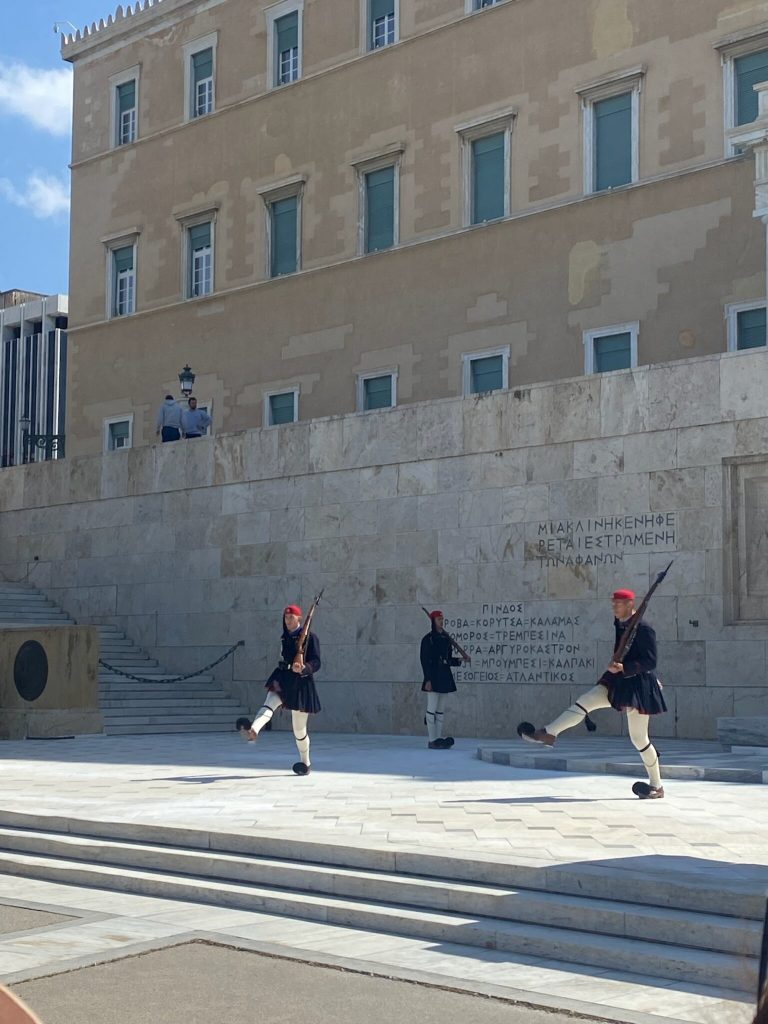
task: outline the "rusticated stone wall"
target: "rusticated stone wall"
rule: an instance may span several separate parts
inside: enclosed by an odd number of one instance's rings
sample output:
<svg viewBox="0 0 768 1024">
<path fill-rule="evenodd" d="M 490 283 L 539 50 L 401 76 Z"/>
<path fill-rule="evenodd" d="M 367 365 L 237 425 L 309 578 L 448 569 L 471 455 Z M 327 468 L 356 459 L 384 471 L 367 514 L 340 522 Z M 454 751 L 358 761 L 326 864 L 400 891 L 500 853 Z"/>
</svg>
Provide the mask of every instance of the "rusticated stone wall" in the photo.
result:
<svg viewBox="0 0 768 1024">
<path fill-rule="evenodd" d="M 644 591 L 657 570 L 675 561 L 648 614 L 660 639 L 660 669 L 671 713 L 656 725 L 658 735 L 714 737 L 716 716 L 765 714 L 768 570 L 765 553 L 768 518 L 768 352 L 759 350 L 588 377 L 464 400 L 453 399 L 6 470 L 0 474 L 0 572 L 11 580 L 27 576 L 82 622 L 116 622 L 172 670 L 191 670 L 240 637 L 247 643 L 220 671 L 232 692 L 258 706 L 261 682 L 276 659 L 282 605 L 326 591 L 316 622 L 325 660 L 319 682 L 324 708 L 316 729 L 421 732 L 422 720 L 418 642 L 428 623 L 419 605 L 439 606 L 474 659 L 464 671 L 447 725 L 458 735 L 511 736 L 520 717 L 544 721 L 596 679 L 610 654 L 612 630 L 608 597 L 617 584 Z M 620 716 L 607 712 L 598 717 L 605 733 L 621 729 Z"/>
</svg>

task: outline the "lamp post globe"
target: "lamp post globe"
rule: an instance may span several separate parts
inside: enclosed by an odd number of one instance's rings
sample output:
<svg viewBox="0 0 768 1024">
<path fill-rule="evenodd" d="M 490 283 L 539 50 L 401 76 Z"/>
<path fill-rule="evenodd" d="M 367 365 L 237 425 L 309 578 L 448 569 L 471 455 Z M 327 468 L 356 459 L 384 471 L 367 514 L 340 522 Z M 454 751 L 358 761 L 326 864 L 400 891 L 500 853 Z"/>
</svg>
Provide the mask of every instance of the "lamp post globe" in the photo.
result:
<svg viewBox="0 0 768 1024">
<path fill-rule="evenodd" d="M 187 398 L 192 392 L 196 376 L 187 363 L 178 375 L 182 394 Z"/>
</svg>

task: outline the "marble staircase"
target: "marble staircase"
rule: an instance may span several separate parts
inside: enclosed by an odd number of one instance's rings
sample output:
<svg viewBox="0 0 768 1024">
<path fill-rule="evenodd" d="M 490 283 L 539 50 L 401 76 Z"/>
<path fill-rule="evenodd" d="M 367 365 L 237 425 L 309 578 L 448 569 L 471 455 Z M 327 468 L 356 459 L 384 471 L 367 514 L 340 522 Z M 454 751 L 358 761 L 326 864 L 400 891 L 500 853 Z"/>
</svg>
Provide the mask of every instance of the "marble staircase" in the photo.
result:
<svg viewBox="0 0 768 1024">
<path fill-rule="evenodd" d="M 248 713 L 237 701 L 230 697 L 211 675 L 201 675 L 187 681 L 178 681 L 114 625 L 99 625 L 100 658 L 113 668 L 100 665 L 99 676 L 100 704 L 107 734 L 115 735 L 187 732 L 215 732 L 232 731 L 236 717 Z M 75 624 L 75 620 L 35 588 L 27 584 L 2 582 L 0 586 L 0 628 Z M 142 678 L 141 682 L 127 678 L 114 669 Z"/>
</svg>

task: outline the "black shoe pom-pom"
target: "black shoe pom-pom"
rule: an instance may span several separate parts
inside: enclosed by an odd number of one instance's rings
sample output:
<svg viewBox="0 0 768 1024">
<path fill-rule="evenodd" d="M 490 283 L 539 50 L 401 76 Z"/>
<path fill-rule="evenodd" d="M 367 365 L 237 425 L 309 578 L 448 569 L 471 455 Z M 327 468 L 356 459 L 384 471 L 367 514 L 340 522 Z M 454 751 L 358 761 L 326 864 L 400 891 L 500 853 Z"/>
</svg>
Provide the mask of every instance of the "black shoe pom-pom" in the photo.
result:
<svg viewBox="0 0 768 1024">
<path fill-rule="evenodd" d="M 588 716 L 586 716 L 584 722 L 586 727 L 589 732 L 595 732 L 597 729 L 597 727 L 593 720 Z"/>
<path fill-rule="evenodd" d="M 524 721 L 517 726 L 517 735 L 522 738 L 525 736 L 531 736 L 536 732 L 534 725 L 528 722 Z"/>
<path fill-rule="evenodd" d="M 239 717 L 236 721 L 236 730 L 238 731 L 249 730 L 251 727 L 251 721 L 246 717 Z"/>
</svg>

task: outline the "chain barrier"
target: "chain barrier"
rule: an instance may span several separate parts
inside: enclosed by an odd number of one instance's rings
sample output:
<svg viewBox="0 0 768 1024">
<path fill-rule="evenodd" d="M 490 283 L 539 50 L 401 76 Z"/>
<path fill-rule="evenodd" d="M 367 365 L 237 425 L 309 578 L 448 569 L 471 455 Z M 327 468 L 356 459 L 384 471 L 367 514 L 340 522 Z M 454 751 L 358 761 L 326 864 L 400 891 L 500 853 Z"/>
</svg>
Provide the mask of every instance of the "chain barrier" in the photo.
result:
<svg viewBox="0 0 768 1024">
<path fill-rule="evenodd" d="M 209 664 L 193 672 L 159 680 L 154 676 L 140 676 L 126 672 L 119 668 L 110 664 L 103 659 L 99 658 L 99 664 L 111 671 L 130 680 L 141 682 L 152 682 L 165 684 L 183 681 L 199 676 L 220 664 L 234 653 L 237 648 L 246 645 L 242 639 L 234 644 L 223 654 Z"/>
</svg>

